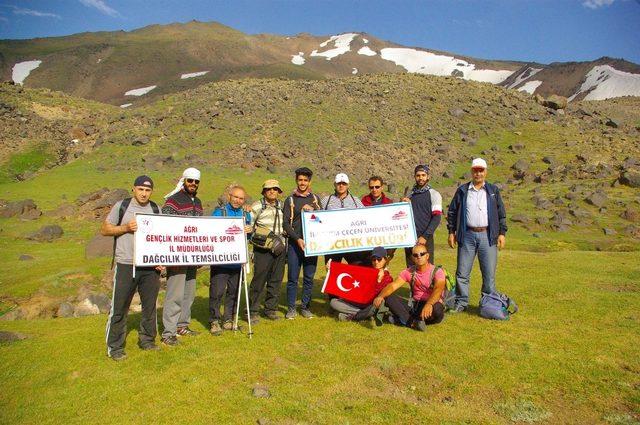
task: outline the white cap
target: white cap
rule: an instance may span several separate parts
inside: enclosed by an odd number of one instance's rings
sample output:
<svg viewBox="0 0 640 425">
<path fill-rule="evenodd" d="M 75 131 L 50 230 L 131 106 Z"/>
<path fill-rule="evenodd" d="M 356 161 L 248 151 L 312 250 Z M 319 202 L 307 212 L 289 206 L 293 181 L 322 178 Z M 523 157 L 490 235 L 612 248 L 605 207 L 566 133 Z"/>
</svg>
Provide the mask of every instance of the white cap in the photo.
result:
<svg viewBox="0 0 640 425">
<path fill-rule="evenodd" d="M 487 169 L 487 164 L 485 160 L 481 158 L 476 158 L 472 160 L 471 168 L 480 168 Z"/>
<path fill-rule="evenodd" d="M 334 183 L 338 183 L 343 182 L 347 184 L 349 184 L 349 180 L 348 176 L 344 173 L 340 173 L 335 176 Z"/>
<path fill-rule="evenodd" d="M 188 168 L 184 170 L 182 177 L 185 178 L 191 179 L 200 180 L 201 174 L 199 170 L 195 168 Z"/>
</svg>

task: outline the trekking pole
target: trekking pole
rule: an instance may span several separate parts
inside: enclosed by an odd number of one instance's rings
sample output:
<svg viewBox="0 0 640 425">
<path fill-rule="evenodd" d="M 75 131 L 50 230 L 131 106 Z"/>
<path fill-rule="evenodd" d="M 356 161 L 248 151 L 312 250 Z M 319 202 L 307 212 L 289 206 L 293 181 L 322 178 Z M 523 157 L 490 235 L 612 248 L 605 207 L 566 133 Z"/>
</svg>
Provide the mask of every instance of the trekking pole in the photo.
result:
<svg viewBox="0 0 640 425">
<path fill-rule="evenodd" d="M 243 280 L 245 295 L 245 299 L 249 329 L 248 335 L 249 339 L 252 339 L 252 333 L 253 335 L 252 329 L 250 311 L 249 300 L 249 296 L 248 292 L 247 283 L 246 273 L 243 273 Z"/>
<path fill-rule="evenodd" d="M 240 303 L 242 286 L 240 281 L 238 287 L 238 291 L 236 301 L 236 308 L 234 321 L 232 330 L 234 331 L 238 331 L 238 323 L 239 317 Z M 244 268 L 241 268 L 241 271 L 240 280 L 244 274 Z"/>
</svg>

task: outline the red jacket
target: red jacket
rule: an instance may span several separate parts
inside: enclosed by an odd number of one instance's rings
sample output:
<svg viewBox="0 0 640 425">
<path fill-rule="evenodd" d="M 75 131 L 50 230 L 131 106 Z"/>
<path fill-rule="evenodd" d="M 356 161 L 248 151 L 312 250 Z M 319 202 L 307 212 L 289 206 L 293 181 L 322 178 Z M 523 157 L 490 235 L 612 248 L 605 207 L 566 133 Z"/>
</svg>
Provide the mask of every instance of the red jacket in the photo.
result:
<svg viewBox="0 0 640 425">
<path fill-rule="evenodd" d="M 364 195 L 361 200 L 364 206 L 367 207 L 376 205 L 389 204 L 393 203 L 393 200 L 387 197 L 383 192 L 381 195 L 381 199 L 377 202 L 375 202 L 371 195 L 371 194 Z"/>
</svg>

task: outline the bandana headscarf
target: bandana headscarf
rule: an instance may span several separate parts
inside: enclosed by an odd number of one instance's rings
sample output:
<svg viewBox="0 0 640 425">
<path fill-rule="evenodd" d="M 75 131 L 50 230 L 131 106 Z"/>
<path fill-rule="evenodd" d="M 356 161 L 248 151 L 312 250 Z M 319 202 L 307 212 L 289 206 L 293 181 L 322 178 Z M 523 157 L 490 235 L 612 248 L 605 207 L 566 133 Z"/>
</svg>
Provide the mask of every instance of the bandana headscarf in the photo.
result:
<svg viewBox="0 0 640 425">
<path fill-rule="evenodd" d="M 191 179 L 200 180 L 201 173 L 198 169 L 194 168 L 185 169 L 174 190 L 163 197 L 166 199 L 178 192 L 183 188 L 184 183 L 185 179 Z"/>
</svg>

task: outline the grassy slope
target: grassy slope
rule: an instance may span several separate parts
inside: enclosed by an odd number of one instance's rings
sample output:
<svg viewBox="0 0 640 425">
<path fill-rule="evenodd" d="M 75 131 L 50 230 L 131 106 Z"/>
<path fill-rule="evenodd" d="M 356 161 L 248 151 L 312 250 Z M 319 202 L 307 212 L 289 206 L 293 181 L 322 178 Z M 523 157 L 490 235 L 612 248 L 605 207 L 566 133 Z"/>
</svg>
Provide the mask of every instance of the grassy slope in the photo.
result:
<svg viewBox="0 0 640 425">
<path fill-rule="evenodd" d="M 251 342 L 243 335 L 226 334 L 216 339 L 206 334 L 185 341 L 182 346 L 157 353 L 142 353 L 135 347 L 136 331 L 132 330 L 128 338 L 130 360 L 122 364 L 107 361 L 104 352 L 103 328 L 106 317 L 1 323 L 0 330 L 24 331 L 32 338 L 0 347 L 4 366 L 0 372 L 0 383 L 12 391 L 3 391 L 0 400 L 1 422 L 39 423 L 86 422 L 99 417 L 109 417 L 112 423 L 148 422 L 251 423 L 262 417 L 277 423 L 411 423 L 418 417 L 428 423 L 502 423 L 514 419 L 563 423 L 633 423 L 633 415 L 640 415 L 638 345 L 631 342 L 639 338 L 639 253 L 556 252 L 535 254 L 519 251 L 505 251 L 500 255 L 498 285 L 518 301 L 522 310 L 507 323 L 487 322 L 470 313 L 447 317 L 446 321 L 423 334 L 387 325 L 380 328 L 350 323 L 338 323 L 326 314 L 325 303 L 317 293 L 312 308 L 320 316 L 316 319 L 260 323 Z M 207 289 L 202 283 L 207 274 L 201 271 L 192 327 L 203 332 L 207 317 Z M 250 389 L 257 383 L 269 386 L 271 399 L 253 399 Z M 438 244 L 439 261 L 453 264 L 453 252 Z M 474 303 L 479 289 L 479 274 L 476 269 L 472 278 Z M 136 326 L 139 314 L 132 314 L 131 326 Z M 394 265 L 393 274 L 399 272 L 399 264 Z"/>
</svg>

